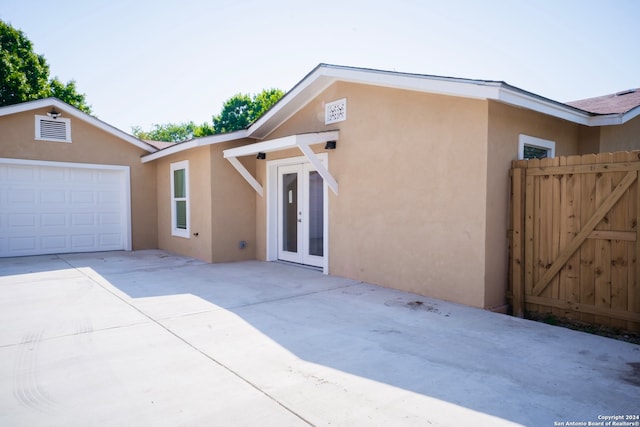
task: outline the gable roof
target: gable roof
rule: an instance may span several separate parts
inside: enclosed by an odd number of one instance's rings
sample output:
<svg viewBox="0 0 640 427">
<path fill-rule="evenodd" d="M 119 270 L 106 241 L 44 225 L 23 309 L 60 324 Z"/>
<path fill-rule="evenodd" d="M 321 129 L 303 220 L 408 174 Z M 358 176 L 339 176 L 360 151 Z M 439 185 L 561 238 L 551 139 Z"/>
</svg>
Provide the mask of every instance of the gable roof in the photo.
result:
<svg viewBox="0 0 640 427">
<path fill-rule="evenodd" d="M 636 88 L 602 96 L 569 102 L 566 104 L 592 113 L 601 114 L 624 114 L 640 106 L 640 89 Z"/>
<path fill-rule="evenodd" d="M 346 82 L 452 96 L 496 101 L 517 107 L 527 109 L 587 126 L 620 125 L 640 115 L 640 107 L 624 112 L 599 113 L 549 99 L 508 84 L 502 81 L 481 80 L 408 73 L 326 64 L 319 64 L 264 114 L 247 128 L 236 132 L 195 139 L 173 146 L 143 157 L 143 162 L 150 161 L 197 146 L 207 145 L 242 138 L 264 139 L 331 85 L 337 82 Z"/>
<path fill-rule="evenodd" d="M 492 100 L 538 112 L 588 126 L 595 126 L 621 124 L 631 119 L 634 115 L 628 117 L 617 114 L 601 114 L 583 110 L 574 106 L 549 99 L 508 84 L 502 81 L 482 80 L 407 73 L 325 64 L 320 64 L 306 76 L 274 106 L 248 128 L 248 136 L 260 139 L 265 138 L 281 124 L 303 107 L 321 92 L 337 81 L 348 82 L 422 92 L 469 98 Z"/>
<path fill-rule="evenodd" d="M 54 107 L 64 113 L 88 123 L 131 144 L 136 146 L 150 153 L 157 151 L 157 149 L 149 144 L 110 125 L 56 98 L 51 97 L 42 99 L 24 102 L 7 106 L 0 107 L 0 117 L 9 115 L 43 108 Z"/>
</svg>

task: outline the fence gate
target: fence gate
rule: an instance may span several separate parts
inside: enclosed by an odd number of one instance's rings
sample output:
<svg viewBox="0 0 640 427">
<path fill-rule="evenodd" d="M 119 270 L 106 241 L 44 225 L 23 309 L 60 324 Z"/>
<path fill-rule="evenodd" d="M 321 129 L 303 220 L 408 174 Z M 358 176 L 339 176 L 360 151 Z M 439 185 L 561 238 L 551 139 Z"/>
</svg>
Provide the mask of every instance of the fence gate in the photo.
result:
<svg viewBox="0 0 640 427">
<path fill-rule="evenodd" d="M 513 161 L 511 173 L 510 293 L 514 315 L 522 317 L 525 312 L 551 313 L 557 316 L 632 330 L 640 330 L 640 248 L 638 232 L 640 217 L 640 187 L 638 180 L 640 165 L 640 151 Z"/>
</svg>

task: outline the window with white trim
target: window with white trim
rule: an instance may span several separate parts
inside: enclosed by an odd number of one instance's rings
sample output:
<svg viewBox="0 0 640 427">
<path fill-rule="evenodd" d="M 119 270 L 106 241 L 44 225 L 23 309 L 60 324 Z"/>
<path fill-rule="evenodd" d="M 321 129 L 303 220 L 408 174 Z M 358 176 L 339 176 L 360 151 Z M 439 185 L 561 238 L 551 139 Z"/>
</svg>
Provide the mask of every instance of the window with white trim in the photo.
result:
<svg viewBox="0 0 640 427">
<path fill-rule="evenodd" d="M 35 140 L 53 141 L 71 143 L 71 123 L 70 119 L 57 117 L 58 118 L 47 117 L 49 116 L 35 115 Z"/>
<path fill-rule="evenodd" d="M 556 142 L 522 134 L 519 136 L 518 159 L 532 159 L 551 158 L 555 157 L 555 143 Z"/>
<path fill-rule="evenodd" d="M 172 235 L 186 238 L 190 238 L 190 230 L 189 183 L 189 165 L 187 160 L 175 163 L 171 163 L 170 167 L 171 173 L 171 219 Z"/>
</svg>

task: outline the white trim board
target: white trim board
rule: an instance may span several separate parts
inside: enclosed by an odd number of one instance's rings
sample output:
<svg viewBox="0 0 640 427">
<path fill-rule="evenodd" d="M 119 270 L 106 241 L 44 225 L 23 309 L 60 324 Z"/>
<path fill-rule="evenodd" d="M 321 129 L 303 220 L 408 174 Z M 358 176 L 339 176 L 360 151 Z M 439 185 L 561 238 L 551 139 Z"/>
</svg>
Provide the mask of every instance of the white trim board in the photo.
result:
<svg viewBox="0 0 640 427">
<path fill-rule="evenodd" d="M 520 160 L 524 159 L 524 149 L 525 145 L 538 148 L 545 149 L 549 152 L 549 158 L 555 157 L 555 141 L 548 140 L 544 139 L 523 134 L 519 134 L 518 155 L 518 159 Z"/>
<path fill-rule="evenodd" d="M 298 147 L 308 161 L 316 167 L 318 173 L 322 176 L 323 180 L 336 195 L 338 194 L 338 183 L 318 157 L 309 146 L 330 141 L 337 141 L 339 138 L 339 131 L 323 132 L 293 135 L 262 142 L 247 145 L 223 151 L 223 155 L 256 191 L 262 197 L 264 193 L 263 188 L 260 184 L 246 169 L 236 158 L 239 157 L 253 155 L 288 149 Z"/>
<path fill-rule="evenodd" d="M 277 204 L 278 196 L 278 167 L 295 164 L 309 163 L 307 158 L 302 156 L 267 161 L 266 174 L 266 192 L 267 196 L 266 203 L 266 261 L 278 261 L 278 208 Z M 323 227 L 324 239 L 323 243 L 324 251 L 324 255 L 323 274 L 329 274 L 329 200 L 328 187 L 326 182 L 324 182 L 324 210 L 323 214 L 325 219 Z M 327 169 L 329 158 L 328 153 L 320 153 L 316 155 Z"/>
</svg>

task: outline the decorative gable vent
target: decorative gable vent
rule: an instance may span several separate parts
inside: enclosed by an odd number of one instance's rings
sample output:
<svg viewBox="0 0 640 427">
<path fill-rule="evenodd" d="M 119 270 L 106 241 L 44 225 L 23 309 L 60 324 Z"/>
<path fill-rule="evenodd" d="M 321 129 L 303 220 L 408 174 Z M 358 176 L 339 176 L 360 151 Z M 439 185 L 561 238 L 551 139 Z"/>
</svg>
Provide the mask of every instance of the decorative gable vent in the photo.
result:
<svg viewBox="0 0 640 427">
<path fill-rule="evenodd" d="M 71 143 L 71 138 L 70 119 L 62 118 L 59 117 L 54 119 L 49 117 L 36 115 L 35 120 L 35 139 L 40 140 L 64 142 Z"/>
<path fill-rule="evenodd" d="M 325 104 L 325 124 L 329 124 L 338 122 L 345 121 L 347 117 L 347 102 L 346 98 L 345 98 Z"/>
</svg>

